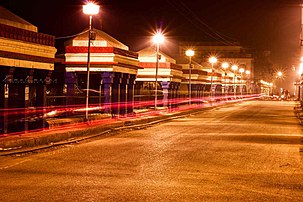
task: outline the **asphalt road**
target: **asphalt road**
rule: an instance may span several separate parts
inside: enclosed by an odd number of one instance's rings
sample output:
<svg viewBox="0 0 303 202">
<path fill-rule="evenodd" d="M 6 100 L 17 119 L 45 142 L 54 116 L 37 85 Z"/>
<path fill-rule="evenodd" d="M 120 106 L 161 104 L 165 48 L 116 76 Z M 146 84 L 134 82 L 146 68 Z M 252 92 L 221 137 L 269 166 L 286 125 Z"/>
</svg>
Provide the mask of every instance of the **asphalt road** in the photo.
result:
<svg viewBox="0 0 303 202">
<path fill-rule="evenodd" d="M 293 201 L 303 201 L 303 150 L 303 142 L 302 127 L 294 115 L 293 110 L 294 102 L 251 101 L 230 106 L 218 108 L 160 124 L 141 130 L 126 131 L 106 137 L 87 142 L 76 144 L 28 155 L 0 157 L 0 201 Z"/>
</svg>

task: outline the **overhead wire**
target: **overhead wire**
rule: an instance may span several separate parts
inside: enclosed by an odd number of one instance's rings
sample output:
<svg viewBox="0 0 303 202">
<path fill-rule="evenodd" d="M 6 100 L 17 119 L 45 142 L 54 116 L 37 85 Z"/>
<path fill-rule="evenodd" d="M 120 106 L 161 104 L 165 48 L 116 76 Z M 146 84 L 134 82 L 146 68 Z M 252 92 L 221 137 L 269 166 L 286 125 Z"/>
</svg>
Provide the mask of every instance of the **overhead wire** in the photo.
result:
<svg viewBox="0 0 303 202">
<path fill-rule="evenodd" d="M 216 37 L 215 37 L 211 34 L 207 32 L 205 31 L 207 30 L 201 29 L 201 27 L 196 25 L 195 22 L 193 22 L 191 18 L 186 15 L 185 14 L 182 10 L 181 11 L 179 7 L 178 7 L 169 0 L 166 1 L 172 6 L 185 18 L 192 24 L 203 32 L 210 37 L 216 40 L 217 40 Z"/>
<path fill-rule="evenodd" d="M 229 41 L 229 40 L 225 39 L 228 38 L 233 40 L 235 40 L 230 37 L 226 35 L 221 33 L 222 32 L 219 32 L 210 26 L 206 23 L 199 17 L 185 4 L 182 1 L 178 0 L 182 5 L 183 7 L 187 9 L 189 13 L 191 13 L 193 17 L 196 17 L 194 18 L 198 20 L 197 21 L 201 23 L 206 26 L 206 27 L 220 38 L 225 41 L 231 44 L 232 45 L 234 45 L 234 43 Z"/>
<path fill-rule="evenodd" d="M 55 40 L 65 39 L 75 37 L 87 32 L 87 31 L 87 30 L 80 33 L 72 35 L 60 37 L 56 37 Z"/>
<path fill-rule="evenodd" d="M 211 27 L 200 18 L 189 8 L 184 3 L 179 0 L 178 0 L 179 4 L 175 4 L 174 5 L 175 1 L 167 0 L 168 3 L 172 6 L 185 18 L 192 24 L 208 36 L 215 40 L 220 42 L 226 45 L 234 45 L 234 43 L 227 39 L 226 38 L 232 38 L 225 36 L 225 37 L 217 31 Z M 201 26 L 202 24 L 204 28 L 205 26 L 208 30 L 203 29 Z M 195 19 L 195 21 L 191 20 L 194 19 Z M 195 23 L 198 22 L 199 24 Z M 179 5 L 182 4 L 181 6 Z"/>
</svg>

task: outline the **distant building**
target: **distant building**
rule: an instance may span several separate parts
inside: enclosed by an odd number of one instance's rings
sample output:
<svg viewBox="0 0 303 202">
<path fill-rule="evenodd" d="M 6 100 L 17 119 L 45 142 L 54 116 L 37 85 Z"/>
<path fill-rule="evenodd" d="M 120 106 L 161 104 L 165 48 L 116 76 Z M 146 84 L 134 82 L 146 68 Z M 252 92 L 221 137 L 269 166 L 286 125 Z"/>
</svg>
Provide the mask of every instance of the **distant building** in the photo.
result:
<svg viewBox="0 0 303 202">
<path fill-rule="evenodd" d="M 215 94 L 219 94 L 221 90 L 221 92 L 228 91 L 228 92 L 236 90 L 236 94 L 245 93 L 253 93 L 255 88 L 254 87 L 254 59 L 252 55 L 248 50 L 237 44 L 230 45 L 226 45 L 216 42 L 179 42 L 179 55 L 184 57 L 186 49 L 191 48 L 195 50 L 195 55 L 193 58 L 196 62 L 203 66 L 203 70 L 208 72 L 208 82 L 212 74 L 213 78 L 213 90 Z M 211 65 L 208 61 L 210 56 L 215 56 L 219 61 L 213 65 L 214 72 L 212 73 L 212 69 Z M 244 73 L 240 73 L 239 71 L 233 71 L 231 68 L 232 65 L 237 65 L 239 69 L 242 68 L 244 69 Z M 229 63 L 229 69 L 224 70 L 221 65 L 225 62 Z M 249 72 L 249 74 L 245 74 L 245 72 Z M 207 83 L 210 85 L 210 82 Z M 209 87 L 206 89 L 210 89 Z"/>
<path fill-rule="evenodd" d="M 41 107 L 40 114 L 39 116 L 43 116 L 42 108 L 46 105 L 46 100 L 47 86 L 53 82 L 51 79 L 51 75 L 54 68 L 54 61 L 56 50 L 54 46 L 55 37 L 46 34 L 38 33 L 38 28 L 4 8 L 0 6 L 0 134 L 10 132 L 20 131 L 31 128 L 33 124 L 37 124 L 34 120 L 33 122 L 23 121 L 28 119 L 28 114 L 26 110 L 30 107 L 37 110 L 37 107 Z M 19 108 L 18 110 L 14 111 L 15 108 Z"/>
<path fill-rule="evenodd" d="M 157 92 L 159 99 L 159 106 L 164 106 L 171 105 L 173 101 L 179 98 L 179 94 L 180 84 L 183 78 L 182 75 L 182 66 L 176 64 L 176 60 L 161 51 L 160 50 L 159 55 L 160 55 L 158 67 L 157 86 Z M 141 96 L 140 100 L 153 100 L 155 95 L 155 89 L 157 57 L 157 53 L 155 48 L 150 47 L 142 50 L 138 51 L 139 57 L 139 66 L 143 69 L 139 69 L 136 81 L 136 94 Z M 153 102 L 149 105 L 153 106 Z"/>
<path fill-rule="evenodd" d="M 208 85 L 209 81 L 208 80 L 208 72 L 204 70 L 203 66 L 197 62 L 193 59 L 192 58 L 191 67 L 191 71 L 190 69 L 189 58 L 185 57 L 183 52 L 183 56 L 181 56 L 177 59 L 177 63 L 182 66 L 183 78 L 181 83 L 180 92 L 182 98 L 189 98 L 190 88 L 189 86 L 191 86 L 191 96 L 192 102 L 198 101 L 202 99 L 205 97 L 209 96 L 210 85 Z M 191 83 L 191 85 L 188 84 Z"/>
</svg>

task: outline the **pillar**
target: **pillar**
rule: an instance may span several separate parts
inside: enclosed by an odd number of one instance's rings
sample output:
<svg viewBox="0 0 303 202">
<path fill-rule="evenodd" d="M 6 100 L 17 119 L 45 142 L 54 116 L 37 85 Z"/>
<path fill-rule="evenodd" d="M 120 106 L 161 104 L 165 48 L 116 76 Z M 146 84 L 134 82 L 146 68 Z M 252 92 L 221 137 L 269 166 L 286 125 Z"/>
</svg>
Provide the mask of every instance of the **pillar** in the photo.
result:
<svg viewBox="0 0 303 202">
<path fill-rule="evenodd" d="M 47 128 L 48 126 L 48 125 L 45 118 L 44 117 L 45 112 L 46 114 L 47 98 L 46 92 L 47 90 L 47 84 L 48 86 L 51 82 L 51 77 L 52 71 L 38 70 L 37 77 L 39 77 L 40 78 L 42 82 L 38 83 L 36 86 L 36 105 L 38 109 L 39 113 L 38 113 L 41 118 L 39 120 L 36 124 L 37 124 L 37 128 Z"/>
<path fill-rule="evenodd" d="M 174 87 L 173 83 L 170 83 L 168 90 L 168 108 L 170 109 L 172 108 L 172 104 L 175 102 L 174 96 L 175 97 L 174 91 Z"/>
<path fill-rule="evenodd" d="M 171 101 L 172 99 L 171 103 L 171 107 L 177 107 L 178 103 L 179 105 L 180 97 L 180 83 L 171 82 Z M 183 100 L 183 97 L 182 98 Z"/>
<path fill-rule="evenodd" d="M 28 72 L 27 76 L 25 80 L 25 98 L 24 96 L 25 102 L 25 123 L 24 130 L 26 133 L 29 129 L 29 108 L 31 105 L 30 101 L 32 100 L 33 92 L 33 87 L 32 82 L 33 84 L 33 79 L 34 69 L 30 69 Z"/>
<path fill-rule="evenodd" d="M 120 110 L 119 114 L 124 115 L 127 113 L 127 104 L 128 96 L 128 92 L 129 76 L 130 78 L 129 74 L 123 73 L 121 77 L 123 78 L 121 78 L 120 93 Z"/>
<path fill-rule="evenodd" d="M 134 100 L 135 92 L 135 83 L 136 75 L 132 74 L 130 74 L 129 77 L 127 92 L 127 114 L 132 115 L 134 111 L 134 106 L 135 98 Z"/>
<path fill-rule="evenodd" d="M 3 115 L 3 130 L 4 134 L 7 134 L 9 131 L 9 113 L 8 108 L 9 110 L 9 105 L 10 89 L 12 85 L 15 68 L 12 67 L 8 69 L 8 72 L 5 77 L 4 82 L 4 105 L 3 110 L 4 108 Z"/>
<path fill-rule="evenodd" d="M 65 78 L 66 100 L 66 104 L 67 106 L 76 104 L 75 103 L 75 85 L 77 80 L 76 73 L 74 72 L 66 72 L 65 74 Z"/>
<path fill-rule="evenodd" d="M 198 88 L 197 97 L 199 101 L 198 104 L 200 104 L 201 98 L 202 85 L 201 84 L 197 84 L 198 86 Z"/>
<path fill-rule="evenodd" d="M 104 89 L 104 101 L 105 113 L 109 114 L 113 113 L 111 111 L 112 90 L 112 86 L 113 82 L 114 74 L 110 72 L 102 72 L 101 75 L 103 83 Z"/>
<path fill-rule="evenodd" d="M 112 107 L 112 116 L 114 117 L 119 116 L 120 108 L 120 87 L 122 79 L 121 80 L 122 74 L 118 72 L 115 72 L 114 74 L 112 88 L 112 95 L 111 99 Z"/>
<path fill-rule="evenodd" d="M 190 85 L 192 86 L 192 91 L 190 92 L 192 92 L 191 96 L 192 102 L 192 104 L 194 104 L 197 97 L 197 85 L 195 84 Z"/>
<path fill-rule="evenodd" d="M 168 100 L 169 88 L 170 82 L 164 81 L 162 81 L 161 86 L 162 84 L 163 99 L 163 107 L 167 107 L 168 105 Z"/>
</svg>

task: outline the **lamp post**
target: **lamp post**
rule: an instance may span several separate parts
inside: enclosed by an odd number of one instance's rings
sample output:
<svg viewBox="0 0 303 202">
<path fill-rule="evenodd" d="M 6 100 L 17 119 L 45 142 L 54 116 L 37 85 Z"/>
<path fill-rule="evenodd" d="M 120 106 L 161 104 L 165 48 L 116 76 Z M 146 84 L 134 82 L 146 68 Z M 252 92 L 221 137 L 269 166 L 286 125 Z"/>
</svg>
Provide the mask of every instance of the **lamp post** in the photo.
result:
<svg viewBox="0 0 303 202">
<path fill-rule="evenodd" d="M 247 79 L 246 83 L 247 81 L 247 88 L 246 86 L 247 90 L 246 88 L 246 94 L 248 94 L 248 89 L 250 89 L 250 79 L 249 78 L 251 73 L 250 70 L 246 70 L 245 72 Z"/>
<path fill-rule="evenodd" d="M 221 65 L 224 71 L 225 77 L 225 83 L 224 90 L 226 97 L 227 95 L 227 89 L 228 91 L 227 86 L 227 77 L 226 79 L 227 75 L 227 72 L 226 71 L 229 66 L 229 63 L 225 62 L 223 62 L 222 65 Z"/>
<path fill-rule="evenodd" d="M 159 60 L 160 58 L 159 54 L 160 44 L 164 42 L 164 37 L 162 33 L 158 31 L 153 37 L 153 41 L 156 45 L 156 66 L 155 83 L 155 101 L 154 106 L 155 104 L 155 111 L 157 107 L 157 90 L 158 76 Z"/>
<path fill-rule="evenodd" d="M 194 56 L 195 52 L 192 50 L 190 49 L 186 51 L 186 56 L 190 57 L 189 58 L 189 104 L 191 104 L 191 94 L 192 96 L 191 87 L 191 78 L 192 62 L 192 56 Z"/>
<path fill-rule="evenodd" d="M 278 79 L 282 77 L 283 75 L 284 74 L 280 71 L 279 70 L 276 74 L 276 76 L 274 76 L 273 89 L 273 91 L 277 89 L 279 90 L 278 81 Z M 278 96 L 280 94 L 278 90 Z"/>
<path fill-rule="evenodd" d="M 241 97 L 243 94 L 243 73 L 245 72 L 244 68 L 240 68 L 239 71 L 241 75 L 240 86 L 241 87 L 240 89 Z"/>
<path fill-rule="evenodd" d="M 83 6 L 83 13 L 89 15 L 89 22 L 88 39 L 88 48 L 87 65 L 87 84 L 86 101 L 86 111 L 85 118 L 87 122 L 88 120 L 88 114 L 89 96 L 89 91 L 90 85 L 89 87 L 90 77 L 90 48 L 91 40 L 92 22 L 92 16 L 98 14 L 99 12 L 99 6 L 94 4 L 95 3 L 89 3 Z"/>
<path fill-rule="evenodd" d="M 277 77 L 278 79 L 282 78 L 283 75 L 283 73 L 280 71 L 277 73 Z M 280 96 L 282 96 L 281 88 L 280 90 L 278 86 L 279 94 Z M 281 83 L 279 82 L 279 83 Z M 281 95 L 280 95 L 281 94 Z"/>
<path fill-rule="evenodd" d="M 236 97 L 236 71 L 238 70 L 238 66 L 236 65 L 234 65 L 231 67 L 234 72 L 234 97 Z"/>
<path fill-rule="evenodd" d="M 212 97 L 212 90 L 213 80 L 213 76 L 214 68 L 213 70 L 214 63 L 218 62 L 217 61 L 217 58 L 213 56 L 209 58 L 209 62 L 211 63 L 212 67 L 211 75 L 211 79 L 210 94 L 211 99 Z"/>
</svg>

